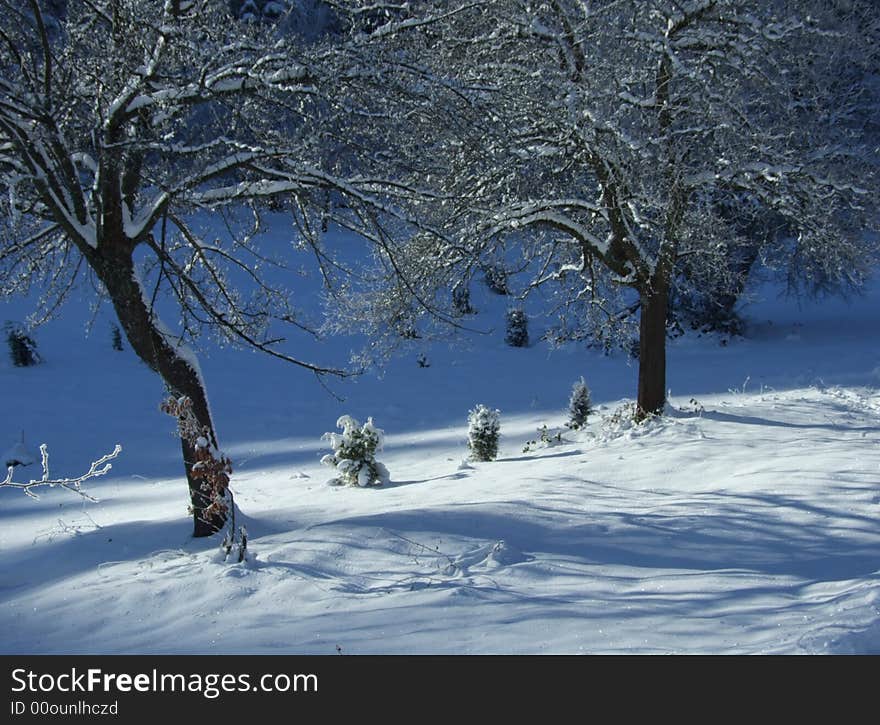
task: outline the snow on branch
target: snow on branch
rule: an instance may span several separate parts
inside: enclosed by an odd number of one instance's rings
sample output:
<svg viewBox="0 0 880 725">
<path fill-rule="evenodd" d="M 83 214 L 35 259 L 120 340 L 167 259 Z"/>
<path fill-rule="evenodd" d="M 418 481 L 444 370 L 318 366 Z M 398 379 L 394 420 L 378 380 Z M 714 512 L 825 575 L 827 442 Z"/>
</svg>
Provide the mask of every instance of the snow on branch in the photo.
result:
<svg viewBox="0 0 880 725">
<path fill-rule="evenodd" d="M 505 231 L 543 224 L 568 234 L 580 242 L 589 246 L 596 254 L 604 257 L 610 250 L 609 242 L 601 239 L 591 232 L 589 228 L 567 214 L 559 211 L 554 207 L 563 207 L 569 205 L 568 199 L 564 201 L 522 205 L 496 214 L 491 221 L 495 223 L 489 226 L 485 233 L 486 237 L 491 237 Z M 589 208 L 586 204 L 580 204 L 584 208 Z"/>
<path fill-rule="evenodd" d="M 92 462 L 87 472 L 77 477 L 63 478 L 50 478 L 48 448 L 45 443 L 40 446 L 43 476 L 39 479 L 32 479 L 26 483 L 13 482 L 14 466 L 9 466 L 6 479 L 0 482 L 0 487 L 9 487 L 21 489 L 28 496 L 35 499 L 40 497 L 31 490 L 41 486 L 60 487 L 69 490 L 92 502 L 98 502 L 96 499 L 81 489 L 81 484 L 90 479 L 105 475 L 111 470 L 112 465 L 109 461 L 116 458 L 122 452 L 122 445 L 116 444 L 113 451 Z"/>
</svg>

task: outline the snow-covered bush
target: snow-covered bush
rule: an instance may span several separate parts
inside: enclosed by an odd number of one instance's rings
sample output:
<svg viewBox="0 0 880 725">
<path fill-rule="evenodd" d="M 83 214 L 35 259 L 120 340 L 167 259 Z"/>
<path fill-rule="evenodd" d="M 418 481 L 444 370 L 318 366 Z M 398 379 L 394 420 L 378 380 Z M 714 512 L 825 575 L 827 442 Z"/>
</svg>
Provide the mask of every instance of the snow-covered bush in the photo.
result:
<svg viewBox="0 0 880 725">
<path fill-rule="evenodd" d="M 589 415 L 593 410 L 591 398 L 589 389 L 582 376 L 573 386 L 569 403 L 569 421 L 567 424 L 570 429 L 577 430 L 585 426 Z"/>
<path fill-rule="evenodd" d="M 342 430 L 342 434 L 327 432 L 321 439 L 329 441 L 334 452 L 321 458 L 321 463 L 335 469 L 340 474 L 329 482 L 336 485 L 344 484 L 365 487 L 373 485 L 380 485 L 389 481 L 389 473 L 385 466 L 376 460 L 375 455 L 382 448 L 384 433 L 373 424 L 371 417 L 362 425 L 354 418 L 344 414 L 335 424 Z"/>
<path fill-rule="evenodd" d="M 515 347 L 525 347 L 529 345 L 528 323 L 528 319 L 525 313 L 522 309 L 511 309 L 507 311 L 506 320 L 506 335 L 505 340 L 508 345 Z"/>
<path fill-rule="evenodd" d="M 498 444 L 500 432 L 500 411 L 490 409 L 484 405 L 479 404 L 469 412 L 468 447 L 470 451 L 470 458 L 475 461 L 492 461 L 498 456 Z"/>
<path fill-rule="evenodd" d="M 37 352 L 35 341 L 27 334 L 21 326 L 11 322 L 7 322 L 5 328 L 10 355 L 13 365 L 17 367 L 23 367 L 32 366 L 41 362 L 41 358 Z"/>
<path fill-rule="evenodd" d="M 632 438 L 656 433 L 659 429 L 675 423 L 669 423 L 674 419 L 664 414 L 646 414 L 640 410 L 636 401 L 625 401 L 616 408 L 607 414 L 602 416 L 598 440 L 604 442 L 622 438 Z M 669 412 L 670 406 L 666 405 L 665 413 Z"/>
</svg>

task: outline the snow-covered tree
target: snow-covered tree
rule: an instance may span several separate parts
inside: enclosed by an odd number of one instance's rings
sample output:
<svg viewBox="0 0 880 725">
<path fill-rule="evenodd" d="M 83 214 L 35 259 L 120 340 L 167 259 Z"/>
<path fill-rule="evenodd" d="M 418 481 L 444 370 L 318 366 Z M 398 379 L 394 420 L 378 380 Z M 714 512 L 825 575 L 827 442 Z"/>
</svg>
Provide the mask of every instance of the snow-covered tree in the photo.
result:
<svg viewBox="0 0 880 725">
<path fill-rule="evenodd" d="M 328 440 L 333 450 L 332 454 L 325 455 L 320 462 L 334 469 L 339 475 L 331 481 L 335 484 L 356 485 L 362 487 L 387 484 L 390 478 L 387 468 L 380 462 L 376 460 L 376 453 L 382 449 L 384 438 L 384 432 L 375 426 L 371 417 L 362 425 L 353 417 L 346 415 L 338 418 L 337 427 L 342 430 L 342 434 L 330 432 L 324 434 L 323 439 Z"/>
<path fill-rule="evenodd" d="M 679 281 L 733 290 L 731 255 L 750 239 L 744 217 L 784 220 L 785 234 L 772 237 L 775 255 L 808 284 L 859 283 L 871 266 L 870 249 L 862 233 L 876 224 L 876 156 L 865 129 L 865 95 L 856 83 L 832 105 L 827 98 L 842 69 L 876 68 L 878 25 L 872 1 L 845 2 L 737 0 L 549 0 L 537 3 L 526 0 L 449 1 L 402 4 L 406 15 L 372 32 L 397 49 L 385 59 L 400 79 L 408 77 L 434 123 L 419 126 L 417 152 L 430 157 L 431 176 L 442 202 L 437 223 L 446 225 L 442 263 L 474 253 L 496 254 L 503 245 L 517 246 L 534 271 L 531 288 L 554 283 L 566 307 L 592 308 L 616 323 L 638 310 L 638 414 L 661 412 L 666 397 L 666 333 L 671 294 Z"/>
<path fill-rule="evenodd" d="M 583 377 L 574 383 L 569 400 L 569 420 L 567 426 L 575 430 L 580 429 L 586 425 L 588 417 L 593 410 L 590 391 Z"/>
<path fill-rule="evenodd" d="M 468 436 L 467 445 L 470 452 L 470 458 L 475 461 L 492 461 L 497 457 L 499 444 L 500 430 L 500 411 L 489 408 L 483 404 L 479 404 L 469 412 L 468 421 Z"/>
<path fill-rule="evenodd" d="M 211 446 L 217 447 L 216 432 L 196 358 L 187 346 L 206 326 L 225 338 L 295 364 L 320 375 L 333 370 L 289 354 L 281 325 L 296 331 L 305 326 L 286 286 L 279 283 L 291 254 L 308 254 L 327 278 L 340 269 L 317 233 L 328 194 L 346 198 L 346 209 L 332 208 L 328 214 L 348 227 L 373 226 L 378 216 L 394 211 L 382 200 L 383 178 L 391 178 L 398 193 L 403 189 L 394 177 L 381 175 L 377 157 L 345 142 L 344 126 L 358 132 L 362 117 L 346 99 L 361 75 L 374 72 L 340 42 L 282 34 L 271 24 L 239 22 L 229 14 L 228 3 L 211 0 L 96 0 L 67 3 L 63 14 L 54 2 L 0 0 L 0 222 L 4 229 L 0 255 L 0 295 L 19 293 L 38 285 L 44 293 L 39 319 L 52 315 L 84 272 L 109 300 L 132 350 L 161 377 L 173 398 L 186 397 Z M 288 250 L 261 246 L 259 204 L 268 198 L 281 199 L 299 231 Z M 197 452 L 185 437 L 181 438 L 197 536 L 222 528 L 223 517 L 202 494 L 193 470 Z M 176 305 L 179 328 L 173 331 L 160 322 L 156 304 L 166 292 Z M 203 229 L 193 217 L 212 213 L 216 222 Z M 253 225 L 243 224 L 238 210 L 253 211 Z"/>
</svg>

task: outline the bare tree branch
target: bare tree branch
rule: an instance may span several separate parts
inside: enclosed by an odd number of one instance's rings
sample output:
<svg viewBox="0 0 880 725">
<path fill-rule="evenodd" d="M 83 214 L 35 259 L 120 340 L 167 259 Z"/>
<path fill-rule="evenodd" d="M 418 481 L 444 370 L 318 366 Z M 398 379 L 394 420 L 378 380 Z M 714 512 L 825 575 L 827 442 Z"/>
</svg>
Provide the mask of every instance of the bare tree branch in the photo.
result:
<svg viewBox="0 0 880 725">
<path fill-rule="evenodd" d="M 81 485 L 90 479 L 106 475 L 112 468 L 110 461 L 116 458 L 122 451 L 122 446 L 117 444 L 113 451 L 92 462 L 88 470 L 78 477 L 50 478 L 48 448 L 46 444 L 41 444 L 40 449 L 41 455 L 42 477 L 38 479 L 32 479 L 25 483 L 20 483 L 13 480 L 15 466 L 9 466 L 7 476 L 4 480 L 0 481 L 0 487 L 8 487 L 18 489 L 30 497 L 36 499 L 40 497 L 32 490 L 44 486 L 52 488 L 57 487 L 65 489 L 74 493 L 91 502 L 97 502 L 97 499 L 81 489 Z"/>
</svg>

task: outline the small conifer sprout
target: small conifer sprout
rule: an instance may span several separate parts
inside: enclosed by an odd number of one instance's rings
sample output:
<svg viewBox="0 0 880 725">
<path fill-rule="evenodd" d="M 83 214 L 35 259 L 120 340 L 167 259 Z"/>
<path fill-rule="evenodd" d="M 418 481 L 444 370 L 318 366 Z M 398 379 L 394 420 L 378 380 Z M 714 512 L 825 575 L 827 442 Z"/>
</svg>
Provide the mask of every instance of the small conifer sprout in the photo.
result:
<svg viewBox="0 0 880 725">
<path fill-rule="evenodd" d="M 578 430 L 586 425 L 589 414 L 593 412 L 592 402 L 589 389 L 582 376 L 573 386 L 569 403 L 569 418 L 568 427 L 574 430 Z"/>
<path fill-rule="evenodd" d="M 500 433 L 500 411 L 491 409 L 480 403 L 469 414 L 468 445 L 471 460 L 478 461 L 492 461 L 498 456 L 498 444 Z"/>
<path fill-rule="evenodd" d="M 362 425 L 353 416 L 343 415 L 337 420 L 337 427 L 342 430 L 342 434 L 329 432 L 321 438 L 330 442 L 333 453 L 326 455 L 321 459 L 321 463 L 335 469 L 339 475 L 328 483 L 335 485 L 353 485 L 364 487 L 381 485 L 389 482 L 390 478 L 387 468 L 375 458 L 377 451 L 381 450 L 384 439 L 384 432 L 375 426 L 371 417 Z"/>
</svg>

